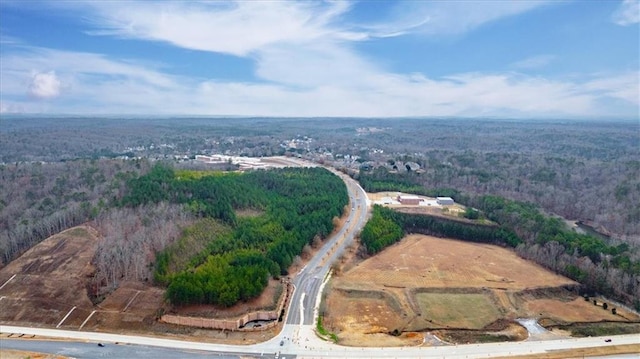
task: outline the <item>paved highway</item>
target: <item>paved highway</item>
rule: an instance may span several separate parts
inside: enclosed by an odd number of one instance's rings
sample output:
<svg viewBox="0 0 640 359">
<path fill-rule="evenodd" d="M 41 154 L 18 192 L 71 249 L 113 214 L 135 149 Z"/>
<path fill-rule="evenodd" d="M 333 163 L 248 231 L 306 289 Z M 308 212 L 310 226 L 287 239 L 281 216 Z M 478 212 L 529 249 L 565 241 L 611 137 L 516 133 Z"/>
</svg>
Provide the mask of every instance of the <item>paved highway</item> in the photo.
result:
<svg viewBox="0 0 640 359">
<path fill-rule="evenodd" d="M 640 336 L 634 335 L 610 336 L 611 342 L 605 342 L 605 338 L 582 338 L 553 340 L 424 347 L 372 348 L 342 347 L 319 339 L 314 332 L 314 321 L 322 286 L 333 262 L 339 257 L 365 223 L 369 212 L 366 194 L 357 183 L 344 174 L 333 171 L 343 179 L 347 186 L 352 207 L 346 224 L 333 236 L 327 240 L 325 244 L 301 271 L 292 279 L 295 289 L 287 311 L 286 323 L 278 336 L 262 343 L 244 346 L 193 342 L 151 337 L 123 335 L 93 332 L 69 331 L 54 329 L 0 326 L 0 332 L 53 337 L 95 342 L 106 343 L 105 347 L 101 348 L 94 344 L 94 348 L 105 349 L 105 351 L 93 350 L 84 356 L 70 355 L 75 357 L 90 358 L 104 357 L 107 351 L 120 349 L 110 349 L 116 342 L 144 346 L 142 347 L 129 347 L 133 350 L 149 350 L 149 346 L 172 348 L 150 355 L 156 358 L 180 356 L 183 350 L 208 352 L 223 357 L 249 356 L 291 358 L 296 356 L 300 358 L 385 358 L 394 357 L 417 358 L 480 358 L 523 355 L 548 352 L 556 350 L 640 343 Z M 38 351 L 56 353 L 56 342 L 42 342 L 42 348 L 38 347 Z M 16 341 L 3 338 L 0 342 L 0 348 L 14 348 Z M 299 160 L 282 158 L 278 161 L 292 165 L 310 165 Z M 69 345 L 86 345 L 86 343 L 65 342 Z M 136 357 L 135 351 L 131 355 L 123 354 L 124 357 Z M 197 357 L 201 353 L 189 352 Z"/>
<path fill-rule="evenodd" d="M 150 346 L 146 346 L 125 344 L 114 344 L 108 343 L 102 347 L 98 346 L 96 343 L 84 342 L 53 341 L 37 340 L 10 339 L 3 338 L 1 341 L 0 350 L 5 349 L 11 349 L 29 352 L 49 353 L 79 359 L 108 358 L 154 358 L 158 359 L 165 358 L 196 359 L 201 359 L 206 356 L 211 357 L 211 352 L 188 350 L 183 350 Z M 246 358 L 247 354 L 237 353 L 217 353 L 217 358 L 224 359 L 237 359 Z"/>
<path fill-rule="evenodd" d="M 555 340 L 495 343 L 429 347 L 369 348 L 343 347 L 322 341 L 313 334 L 313 325 L 286 325 L 282 333 L 292 331 L 299 327 L 300 341 L 293 341 L 288 338 L 283 346 L 279 345 L 279 339 L 273 339 L 267 342 L 249 346 L 212 344 L 159 338 L 91 332 L 71 331 L 52 329 L 0 326 L 0 333 L 24 333 L 30 335 L 75 339 L 79 341 L 87 341 L 105 343 L 105 348 L 116 346 L 115 342 L 146 346 L 152 346 L 168 348 L 180 351 L 168 351 L 169 355 L 159 354 L 156 358 L 174 357 L 170 353 L 178 353 L 184 351 L 196 351 L 209 352 L 205 356 L 218 355 L 223 357 L 246 356 L 274 357 L 278 353 L 280 358 L 291 358 L 296 356 L 300 358 L 387 358 L 392 357 L 415 358 L 484 358 L 522 355 L 551 352 L 559 350 L 605 346 L 639 344 L 640 335 L 630 335 L 610 336 L 612 342 L 607 342 L 601 337 L 563 339 Z M 59 346 L 59 342 L 42 342 L 51 346 L 38 347 L 38 351 L 56 353 L 55 347 Z M 7 349 L 14 347 L 14 341 L 3 338 L 0 342 L 0 348 Z M 106 357 L 101 351 L 91 351 L 97 355 L 85 357 L 90 358 Z M 83 344 L 66 342 L 69 347 L 75 344 Z M 191 352 L 194 356 L 200 353 Z M 147 350 L 142 348 L 132 350 Z"/>
<path fill-rule="evenodd" d="M 335 173 L 343 178 L 347 186 L 350 199 L 351 209 L 347 222 L 337 233 L 327 240 L 323 246 L 301 271 L 296 274 L 292 281 L 295 288 L 289 307 L 286 324 L 301 324 L 310 325 L 314 324 L 314 311 L 318 304 L 320 288 L 329 273 L 331 266 L 344 251 L 347 246 L 353 242 L 354 237 L 362 228 L 366 222 L 368 216 L 366 195 L 363 189 L 345 174 Z"/>
</svg>

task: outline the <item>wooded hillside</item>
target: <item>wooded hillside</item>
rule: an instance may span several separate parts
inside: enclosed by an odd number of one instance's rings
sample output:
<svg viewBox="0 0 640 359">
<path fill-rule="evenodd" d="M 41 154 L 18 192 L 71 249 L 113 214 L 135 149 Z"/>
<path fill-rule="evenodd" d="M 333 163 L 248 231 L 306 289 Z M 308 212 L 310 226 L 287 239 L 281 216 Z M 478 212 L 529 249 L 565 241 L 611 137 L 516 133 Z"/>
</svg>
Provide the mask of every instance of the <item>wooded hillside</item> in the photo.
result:
<svg viewBox="0 0 640 359">
<path fill-rule="evenodd" d="M 317 237 L 323 238 L 333 231 L 334 218 L 340 217 L 348 201 L 346 187 L 340 178 L 323 168 L 290 168 L 248 172 L 244 174 L 211 172 L 204 175 L 186 171 L 174 172 L 170 167 L 156 166 L 148 174 L 129 181 L 127 193 L 122 200 L 123 206 L 132 207 L 165 201 L 184 205 L 194 215 L 201 218 L 216 219 L 221 224 L 197 225 L 189 227 L 178 241 L 158 254 L 155 275 L 156 282 L 168 286 L 167 296 L 175 305 L 202 303 L 230 306 L 239 301 L 257 297 L 266 286 L 269 276 L 276 277 L 286 273 L 296 256 Z M 236 215 L 236 211 L 249 209 L 258 215 L 244 217 Z M 201 245 L 202 250 L 195 252 L 188 250 L 188 243 Z M 212 225 L 217 229 L 210 231 Z"/>
</svg>

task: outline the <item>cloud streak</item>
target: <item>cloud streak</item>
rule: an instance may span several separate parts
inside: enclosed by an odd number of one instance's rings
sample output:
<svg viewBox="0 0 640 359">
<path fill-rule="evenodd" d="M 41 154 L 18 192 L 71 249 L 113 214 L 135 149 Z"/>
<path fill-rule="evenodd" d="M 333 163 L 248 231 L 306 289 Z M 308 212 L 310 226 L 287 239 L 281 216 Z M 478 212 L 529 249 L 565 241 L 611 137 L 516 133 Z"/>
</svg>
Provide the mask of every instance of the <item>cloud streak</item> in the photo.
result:
<svg viewBox="0 0 640 359">
<path fill-rule="evenodd" d="M 169 64 L 151 64 L 89 52 L 67 51 L 27 46 L 12 38 L 9 51 L 1 53 L 3 81 L 0 86 L 3 97 L 1 111 L 38 111 L 42 109 L 24 98 L 25 91 L 35 97 L 49 99 L 46 110 L 55 112 L 210 115 L 285 116 L 392 116 L 542 117 L 563 116 L 573 117 L 629 113 L 638 103 L 638 72 L 593 75 L 556 80 L 510 72 L 452 74 L 437 79 L 423 74 L 401 74 L 389 72 L 355 50 L 352 44 L 372 37 L 399 36 L 410 33 L 426 36 L 437 34 L 460 34 L 505 17 L 517 15 L 546 4 L 543 2 L 472 2 L 473 10 L 459 2 L 401 2 L 394 18 L 384 25 L 351 25 L 341 20 L 350 9 L 350 4 L 342 2 L 264 2 L 260 1 L 220 2 L 65 2 L 58 6 L 69 7 L 91 19 L 91 34 L 168 43 L 180 48 L 226 54 L 248 58 L 255 62 L 256 82 L 227 81 L 171 75 Z M 510 69 L 523 70 L 542 67 L 553 61 L 554 55 L 543 54 L 522 60 L 511 65 Z M 612 100 L 616 100 L 615 107 L 607 104 Z"/>
<path fill-rule="evenodd" d="M 506 113 L 515 117 L 581 116 L 605 113 L 609 110 L 598 105 L 604 97 L 637 102 L 637 71 L 618 75 L 602 74 L 583 81 L 563 82 L 511 73 L 505 74 L 468 73 L 433 79 L 420 74 L 402 75 L 382 72 L 374 67 L 363 67 L 356 57 L 349 67 L 357 76 L 342 81 L 316 78 L 278 83 L 225 82 L 213 80 L 196 80 L 189 77 L 171 76 L 141 64 L 127 63 L 96 54 L 36 48 L 31 51 L 23 51 L 22 56 L 3 57 L 3 71 L 11 76 L 4 77 L 1 86 L 3 98 L 2 111 L 30 110 L 37 111 L 43 108 L 31 106 L 28 101 L 20 96 L 33 78 L 33 69 L 46 64 L 50 70 L 41 70 L 37 73 L 47 79 L 40 88 L 42 97 L 54 94 L 47 86 L 58 80 L 54 88 L 68 87 L 62 102 L 52 98 L 48 103 L 47 111 L 86 113 L 178 114 L 292 116 L 502 116 Z M 307 68 L 300 68 L 290 76 L 302 76 Z M 278 71 L 272 69 L 267 72 L 274 74 Z"/>
<path fill-rule="evenodd" d="M 379 24 L 364 26 L 381 35 L 386 34 L 398 36 L 410 33 L 415 33 L 426 36 L 445 35 L 459 35 L 473 30 L 484 25 L 500 19 L 521 14 L 539 7 L 547 5 L 550 1 L 517 1 L 486 0 L 482 1 L 415 1 L 397 2 L 394 18 L 386 22 Z"/>
<path fill-rule="evenodd" d="M 510 67 L 516 69 L 520 69 L 524 70 L 535 69 L 544 67 L 548 65 L 555 59 L 555 55 L 546 54 L 538 55 L 527 58 L 516 62 L 511 64 Z"/>
<path fill-rule="evenodd" d="M 612 21 L 618 25 L 623 26 L 627 26 L 635 24 L 640 23 L 640 0 L 624 0 L 612 15 Z"/>
<path fill-rule="evenodd" d="M 92 2 L 87 4 L 97 15 L 91 23 L 99 29 L 89 32 L 96 35 L 108 35 L 170 43 L 179 47 L 196 50 L 223 53 L 239 56 L 246 56 L 264 47 L 283 43 L 295 45 L 329 37 L 337 39 L 351 39 L 358 36 L 352 33 L 326 26 L 349 9 L 348 3 L 342 2 L 319 3 L 305 2 L 276 2 L 254 1 L 222 2 L 176 2 L 133 1 L 125 3 L 117 2 Z"/>
</svg>

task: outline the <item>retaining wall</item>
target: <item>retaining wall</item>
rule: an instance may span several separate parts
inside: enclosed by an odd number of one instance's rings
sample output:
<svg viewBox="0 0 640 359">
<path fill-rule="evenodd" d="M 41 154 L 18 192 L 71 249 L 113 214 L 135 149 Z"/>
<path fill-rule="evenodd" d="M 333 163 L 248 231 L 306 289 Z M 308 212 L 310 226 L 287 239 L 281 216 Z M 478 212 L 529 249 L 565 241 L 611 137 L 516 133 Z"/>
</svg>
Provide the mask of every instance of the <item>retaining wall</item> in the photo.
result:
<svg viewBox="0 0 640 359">
<path fill-rule="evenodd" d="M 291 283 L 285 283 L 285 290 L 279 300 L 278 305 L 275 310 L 269 311 L 261 311 L 248 313 L 240 318 L 233 320 L 225 320 L 210 318 L 173 315 L 169 314 L 163 315 L 160 319 L 161 322 L 179 325 L 203 328 L 229 330 L 234 331 L 238 330 L 243 331 L 258 331 L 268 329 L 277 325 L 279 316 L 289 299 L 292 289 Z M 267 321 L 272 320 L 274 321 L 256 328 L 244 328 L 244 325 L 254 320 L 262 320 Z"/>
</svg>

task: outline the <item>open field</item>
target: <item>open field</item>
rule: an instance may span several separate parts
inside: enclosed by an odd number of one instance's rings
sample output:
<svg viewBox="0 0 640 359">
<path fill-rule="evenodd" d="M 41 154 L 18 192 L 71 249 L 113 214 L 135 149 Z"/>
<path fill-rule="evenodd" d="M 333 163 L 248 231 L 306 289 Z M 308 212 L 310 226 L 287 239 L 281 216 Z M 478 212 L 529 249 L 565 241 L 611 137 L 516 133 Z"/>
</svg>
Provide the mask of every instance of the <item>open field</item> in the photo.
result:
<svg viewBox="0 0 640 359">
<path fill-rule="evenodd" d="M 495 321 L 501 318 L 501 314 L 498 308 L 489 296 L 489 295 L 477 293 L 462 294 L 452 293 L 420 293 L 415 296 L 422 314 L 430 319 L 434 325 L 444 327 L 460 328 L 481 329 Z"/>
<path fill-rule="evenodd" d="M 349 286 L 358 287 L 364 284 L 369 288 L 374 285 L 380 288 L 388 287 L 403 288 L 483 288 L 522 290 L 529 288 L 570 286 L 577 285 L 574 281 L 550 272 L 532 262 L 524 261 L 513 252 L 505 248 L 492 245 L 466 242 L 419 235 L 410 235 L 399 243 L 386 249 L 380 254 L 370 258 L 356 266 L 340 279 L 341 286 Z"/>
<path fill-rule="evenodd" d="M 341 343 L 347 345 L 368 345 L 362 343 L 396 345 L 400 342 L 407 346 L 411 341 L 403 342 L 403 336 L 392 336 L 387 334 L 436 332 L 451 341 L 482 341 L 526 339 L 526 331 L 515 322 L 515 318 L 531 318 L 547 320 L 556 323 L 595 322 L 627 322 L 640 320 L 637 315 L 619 308 L 616 315 L 579 297 L 575 290 L 578 284 L 569 279 L 555 274 L 533 263 L 522 259 L 508 249 L 492 245 L 466 242 L 420 235 L 411 235 L 377 255 L 352 265 L 344 265 L 348 269 L 332 280 L 325 302 L 325 327 L 337 334 Z M 544 336 L 566 335 L 567 332 L 555 331 Z"/>
</svg>

